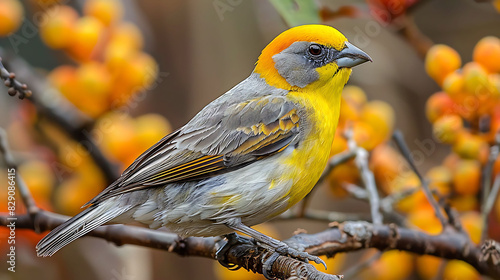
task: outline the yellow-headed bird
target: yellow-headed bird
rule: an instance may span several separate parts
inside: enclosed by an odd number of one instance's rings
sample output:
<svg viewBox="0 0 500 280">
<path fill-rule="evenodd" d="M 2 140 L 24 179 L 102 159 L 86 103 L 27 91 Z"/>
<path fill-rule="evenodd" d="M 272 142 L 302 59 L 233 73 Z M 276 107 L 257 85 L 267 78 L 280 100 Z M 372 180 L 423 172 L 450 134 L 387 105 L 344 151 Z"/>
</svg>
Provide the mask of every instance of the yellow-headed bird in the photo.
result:
<svg viewBox="0 0 500 280">
<path fill-rule="evenodd" d="M 37 245 L 38 256 L 50 256 L 66 245 L 107 222 L 122 223 L 136 221 L 147 224 L 152 228 L 165 227 L 181 236 L 216 236 L 238 231 L 244 233 L 277 252 L 320 262 L 319 258 L 291 248 L 249 227 L 268 220 L 282 213 L 299 201 L 312 189 L 326 166 L 339 117 L 341 92 L 351 73 L 351 67 L 371 60 L 368 55 L 348 42 L 344 35 L 332 27 L 321 25 L 304 25 L 287 30 L 274 39 L 262 52 L 251 75 L 233 88 L 209 104 L 184 126 L 165 137 L 138 157 L 117 180 L 86 204 L 87 208 L 49 233 Z"/>
</svg>

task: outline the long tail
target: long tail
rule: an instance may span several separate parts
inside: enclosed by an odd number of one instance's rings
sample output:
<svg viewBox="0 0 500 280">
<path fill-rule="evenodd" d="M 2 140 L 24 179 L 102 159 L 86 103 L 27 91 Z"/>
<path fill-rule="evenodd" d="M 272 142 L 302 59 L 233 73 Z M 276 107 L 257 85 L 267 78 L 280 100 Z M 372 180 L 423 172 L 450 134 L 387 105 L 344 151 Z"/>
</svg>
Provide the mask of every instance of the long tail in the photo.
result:
<svg viewBox="0 0 500 280">
<path fill-rule="evenodd" d="M 118 206 L 114 199 L 109 199 L 97 205 L 93 205 L 78 214 L 56 228 L 43 238 L 39 242 L 36 247 L 37 255 L 44 257 L 51 256 L 59 250 L 73 241 L 115 218 L 132 208 L 131 206 Z"/>
</svg>

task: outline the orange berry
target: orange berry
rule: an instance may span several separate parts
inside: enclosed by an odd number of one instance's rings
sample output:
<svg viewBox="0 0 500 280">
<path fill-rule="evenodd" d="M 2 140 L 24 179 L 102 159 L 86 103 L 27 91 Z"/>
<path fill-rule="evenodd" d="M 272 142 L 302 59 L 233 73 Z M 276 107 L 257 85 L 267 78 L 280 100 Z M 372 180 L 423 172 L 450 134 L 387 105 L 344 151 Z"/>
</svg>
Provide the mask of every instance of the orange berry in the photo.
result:
<svg viewBox="0 0 500 280">
<path fill-rule="evenodd" d="M 487 95 L 491 93 L 493 89 L 489 79 L 488 74 L 486 70 L 483 66 L 478 63 L 474 62 L 470 62 L 463 66 L 464 87 L 467 92 L 472 95 L 482 98 Z"/>
<path fill-rule="evenodd" d="M 152 85 L 158 74 L 158 66 L 155 60 L 149 55 L 145 53 L 136 53 L 131 59 L 127 61 L 127 66 L 119 70 L 119 72 L 115 72 L 115 79 L 114 86 L 112 93 L 113 105 L 118 106 L 126 103 L 132 95 L 146 89 Z"/>
<path fill-rule="evenodd" d="M 342 127 L 348 126 L 354 121 L 355 121 L 359 119 L 360 109 L 352 103 L 342 98 L 340 109 L 339 125 L 338 123 L 339 128 L 344 128 Z"/>
<path fill-rule="evenodd" d="M 345 163 L 339 165 L 334 168 L 327 178 L 330 188 L 329 188 L 332 193 L 334 197 L 344 197 L 347 195 L 347 191 L 343 188 L 343 184 L 351 183 L 352 184 L 359 184 L 360 176 L 358 169 L 352 160 Z"/>
<path fill-rule="evenodd" d="M 343 136 L 341 131 L 338 129 L 337 129 L 330 153 L 330 157 L 346 150 L 347 150 L 348 146 L 347 141 Z"/>
<path fill-rule="evenodd" d="M 127 67 L 131 59 L 137 56 L 138 51 L 142 48 L 143 42 L 143 38 L 141 32 L 135 24 L 127 22 L 121 22 L 111 29 L 111 36 L 104 52 L 104 59 L 105 63 L 110 70 L 110 71 L 119 73 L 123 69 Z"/>
<path fill-rule="evenodd" d="M 94 196 L 98 194 L 98 191 L 90 191 L 91 189 L 88 185 L 83 184 L 82 177 L 78 175 L 72 177 L 64 180 L 62 184 L 56 189 L 55 200 L 60 212 L 67 215 L 75 215 L 81 211 L 81 206 L 91 199 Z"/>
<path fill-rule="evenodd" d="M 464 88 L 464 81 L 462 73 L 456 71 L 451 73 L 446 76 L 443 82 L 442 88 L 453 100 L 457 101 L 461 101 L 462 99 Z"/>
<path fill-rule="evenodd" d="M 429 181 L 429 186 L 431 190 L 437 190 L 441 195 L 445 196 L 449 195 L 451 191 L 452 173 L 447 167 L 440 165 L 442 166 L 436 166 L 432 168 L 427 172 L 426 176 Z"/>
<path fill-rule="evenodd" d="M 415 208 L 411 211 L 407 217 L 409 223 L 412 224 L 428 234 L 435 235 L 442 233 L 442 228 L 441 224 L 439 220 L 435 215 L 434 210 L 430 207 L 426 207 L 424 208 Z"/>
<path fill-rule="evenodd" d="M 450 260 L 446 265 L 443 272 L 443 279 L 448 280 L 477 280 L 481 279 L 480 274 L 469 264 L 465 262 L 458 260 Z"/>
<path fill-rule="evenodd" d="M 480 243 L 481 238 L 482 226 L 482 222 L 481 215 L 476 211 L 470 211 L 460 215 L 460 219 L 463 227 L 464 229 L 469 235 L 471 239 L 476 245 Z"/>
<path fill-rule="evenodd" d="M 71 43 L 72 37 L 68 34 L 72 34 L 76 22 L 78 18 L 78 13 L 71 7 L 64 5 L 56 5 L 47 12 L 48 16 L 46 21 L 40 25 L 40 34 L 42 39 L 47 46 L 54 49 L 59 49 L 67 47 Z M 64 36 L 61 34 L 65 34 Z"/>
<path fill-rule="evenodd" d="M 500 74 L 496 73 L 491 73 L 493 74 L 489 74 L 488 78 L 489 78 L 490 89 L 492 97 L 497 98 L 499 98 L 500 96 Z"/>
<path fill-rule="evenodd" d="M 137 148 L 141 151 L 144 151 L 157 142 L 166 135 L 172 131 L 171 125 L 169 123 L 163 116 L 155 114 L 147 114 L 139 117 L 135 120 L 135 127 L 136 131 L 135 140 Z"/>
<path fill-rule="evenodd" d="M 450 205 L 458 211 L 460 212 L 473 211 L 478 210 L 479 204 L 478 200 L 475 194 L 473 195 L 461 195 L 455 196 L 450 199 Z"/>
<path fill-rule="evenodd" d="M 421 187 L 421 184 L 419 179 L 415 173 L 411 171 L 401 171 L 398 175 L 389 185 L 389 193 L 398 193 L 410 189 L 417 189 Z M 409 212 L 417 208 L 422 207 L 426 207 L 427 201 L 422 191 L 418 191 L 410 195 L 399 201 L 396 205 L 399 210 L 403 212 Z"/>
<path fill-rule="evenodd" d="M 494 0 L 493 3 L 494 6 L 498 13 L 499 12 L 500 14 L 500 0 Z"/>
<path fill-rule="evenodd" d="M 85 15 L 94 17 L 100 21 L 106 26 L 109 26 L 121 18 L 123 14 L 123 7 L 121 2 L 117 0 L 86 0 L 84 7 L 84 13 Z"/>
<path fill-rule="evenodd" d="M 51 71 L 48 77 L 49 81 L 65 96 L 69 99 L 70 103 L 74 101 L 70 98 L 74 95 L 73 93 L 77 91 L 76 74 L 76 68 L 72 66 L 68 65 L 61 65 Z"/>
<path fill-rule="evenodd" d="M 131 160 L 139 155 L 141 151 L 136 148 L 135 141 L 135 125 L 133 119 L 128 115 L 116 112 L 112 112 L 100 117 L 94 129 L 96 129 L 96 133 L 102 134 L 102 146 L 105 152 L 111 155 L 111 157 L 122 162 L 126 165 L 131 163 Z"/>
<path fill-rule="evenodd" d="M 446 45 L 438 44 L 430 48 L 426 56 L 425 61 L 425 67 L 428 75 L 436 81 L 440 86 L 443 82 L 443 81 L 448 74 L 460 68 L 461 63 L 461 59 L 458 53 L 452 48 Z"/>
<path fill-rule="evenodd" d="M 129 47 L 134 50 L 139 50 L 143 47 L 144 39 L 140 30 L 134 23 L 128 22 L 121 22 L 113 27 L 111 37 L 111 42 L 119 42 Z"/>
<path fill-rule="evenodd" d="M 377 184 L 381 189 L 384 193 L 388 194 L 394 192 L 391 188 L 392 183 L 404 170 L 408 170 L 409 168 L 406 162 L 395 149 L 388 145 L 379 145 L 372 151 L 370 159 L 370 169 L 373 171 Z"/>
<path fill-rule="evenodd" d="M 377 133 L 371 125 L 363 121 L 356 121 L 352 128 L 353 138 L 357 145 L 367 150 L 371 150 L 381 143 L 380 137 L 377 137 L 376 134 Z"/>
<path fill-rule="evenodd" d="M 379 280 L 385 280 L 390 279 L 394 280 L 401 279 L 406 279 L 410 276 L 413 271 L 413 256 L 409 253 L 402 251 L 395 250 L 391 250 L 383 253 L 379 259 L 372 264 L 371 264 L 369 269 L 364 270 L 360 275 L 362 279 Z M 396 263 L 399 265 L 394 265 Z"/>
<path fill-rule="evenodd" d="M 46 162 L 40 161 L 29 161 L 19 166 L 19 172 L 22 176 L 25 183 L 36 201 L 44 200 L 45 201 L 49 201 L 53 186 L 55 183 L 55 177 L 50 167 Z"/>
<path fill-rule="evenodd" d="M 374 146 L 370 148 L 370 150 L 381 143 L 386 140 L 391 136 L 395 121 L 395 115 L 394 111 L 390 105 L 385 102 L 376 100 L 366 103 L 362 109 L 360 117 L 361 120 L 369 125 L 375 133 L 373 133 L 371 141 Z"/>
<path fill-rule="evenodd" d="M 1 0 L 0 3 L 0 37 L 6 36 L 16 31 L 20 26 L 22 22 L 24 14 L 23 8 L 21 4 L 18 0 Z"/>
<path fill-rule="evenodd" d="M 496 37 L 492 36 L 488 36 L 481 39 L 476 45 L 473 52 L 473 60 L 479 63 L 490 72 L 500 72 L 500 39 Z"/>
<path fill-rule="evenodd" d="M 98 62 L 89 62 L 83 64 L 77 69 L 76 76 L 77 80 L 77 84 L 80 88 L 84 94 L 93 99 L 94 102 L 106 102 L 107 96 L 110 90 L 111 86 L 111 77 L 108 71 L 105 66 Z"/>
<path fill-rule="evenodd" d="M 457 141 L 453 144 L 453 151 L 457 154 L 464 159 L 473 159 L 477 160 L 482 163 L 485 163 L 488 158 L 489 150 L 489 145 L 482 137 L 465 132 L 459 134 Z"/>
<path fill-rule="evenodd" d="M 457 194 L 462 195 L 476 195 L 480 188 L 481 171 L 481 167 L 479 162 L 475 160 L 462 160 L 458 162 L 458 163 L 453 173 L 453 184 L 454 190 Z"/>
<path fill-rule="evenodd" d="M 398 210 L 407 213 L 411 212 L 415 209 L 422 209 L 431 208 L 431 206 L 427 199 L 427 198 L 422 190 L 421 189 L 408 196 L 399 201 L 396 205 Z M 415 185 L 412 187 L 416 188 L 419 188 L 419 185 Z M 408 182 L 411 183 L 415 184 L 418 182 L 414 181 L 416 182 Z"/>
<path fill-rule="evenodd" d="M 367 101 L 367 98 L 365 92 L 361 88 L 357 86 L 348 85 L 343 89 L 342 96 L 346 102 L 348 102 L 354 105 L 359 109 L 361 109 L 363 105 L 365 105 Z"/>
<path fill-rule="evenodd" d="M 441 142 L 445 143 L 450 144 L 454 143 L 457 139 L 459 133 L 463 128 L 463 123 L 461 118 L 457 115 L 453 115 L 445 115 L 437 119 L 433 124 L 433 134 L 435 138 Z"/>
<path fill-rule="evenodd" d="M 429 97 L 426 103 L 426 115 L 430 122 L 433 123 L 440 117 L 444 115 L 451 114 L 455 105 L 453 101 L 449 96 L 449 95 L 444 92 L 438 92 Z"/>
<path fill-rule="evenodd" d="M 82 17 L 77 20 L 75 25 L 70 44 L 68 50 L 69 54 L 74 58 L 80 61 L 87 61 L 91 59 L 91 57 L 97 55 L 98 45 L 102 39 L 104 30 L 104 26 L 100 21 L 93 17 Z"/>
<path fill-rule="evenodd" d="M 429 255 L 421 255 L 423 256 L 418 256 L 416 260 L 416 270 L 419 276 L 424 280 L 430 280 L 435 279 L 438 273 L 443 262 L 443 259 L 440 258 L 435 256 Z"/>
</svg>

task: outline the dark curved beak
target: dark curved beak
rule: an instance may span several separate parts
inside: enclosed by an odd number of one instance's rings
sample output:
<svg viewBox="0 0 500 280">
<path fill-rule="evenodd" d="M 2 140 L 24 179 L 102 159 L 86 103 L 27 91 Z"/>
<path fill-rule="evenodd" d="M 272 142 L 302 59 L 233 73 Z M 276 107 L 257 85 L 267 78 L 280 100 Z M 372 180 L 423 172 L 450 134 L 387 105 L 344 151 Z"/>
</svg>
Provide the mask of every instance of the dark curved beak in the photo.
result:
<svg viewBox="0 0 500 280">
<path fill-rule="evenodd" d="M 339 68 L 350 68 L 366 62 L 368 61 L 372 62 L 372 61 L 371 57 L 360 49 L 353 45 L 348 42 L 346 42 L 346 47 L 338 53 L 336 61 Z"/>
</svg>

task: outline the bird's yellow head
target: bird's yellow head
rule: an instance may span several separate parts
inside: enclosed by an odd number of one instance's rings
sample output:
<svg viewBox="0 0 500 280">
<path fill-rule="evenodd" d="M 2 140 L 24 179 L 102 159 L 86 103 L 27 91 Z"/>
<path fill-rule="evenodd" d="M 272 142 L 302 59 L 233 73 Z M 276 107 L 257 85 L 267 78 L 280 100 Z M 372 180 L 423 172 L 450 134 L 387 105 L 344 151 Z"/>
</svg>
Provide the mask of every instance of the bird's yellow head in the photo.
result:
<svg viewBox="0 0 500 280">
<path fill-rule="evenodd" d="M 292 28 L 282 33 L 266 46 L 259 57 L 254 72 L 259 74 L 270 85 L 282 89 L 299 91 L 308 87 L 321 87 L 328 84 L 335 76 L 342 87 L 347 81 L 352 67 L 371 60 L 368 55 L 348 42 L 345 36 L 333 27 L 322 25 L 305 25 Z"/>
</svg>

